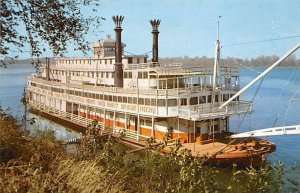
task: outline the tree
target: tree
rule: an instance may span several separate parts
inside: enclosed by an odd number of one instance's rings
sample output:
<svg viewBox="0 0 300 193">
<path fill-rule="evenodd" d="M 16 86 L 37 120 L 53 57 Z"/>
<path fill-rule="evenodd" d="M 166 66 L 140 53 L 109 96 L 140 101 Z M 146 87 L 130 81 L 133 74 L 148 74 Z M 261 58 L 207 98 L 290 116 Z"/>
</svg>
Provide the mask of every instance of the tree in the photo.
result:
<svg viewBox="0 0 300 193">
<path fill-rule="evenodd" d="M 0 13 L 1 17 L 0 24 L 0 54 L 1 58 L 11 58 L 11 55 L 24 52 L 24 45 L 29 44 L 31 49 L 30 52 L 33 57 L 40 57 L 46 50 L 45 43 L 48 44 L 54 55 L 62 56 L 66 52 L 68 43 L 69 44 L 74 42 L 75 50 L 81 50 L 85 53 L 89 48 L 89 43 L 85 40 L 85 36 L 92 26 L 97 28 L 103 18 L 98 16 L 88 15 L 89 13 L 96 12 L 99 5 L 99 0 L 0 0 Z M 85 13 L 84 15 L 82 9 L 86 9 Z M 86 10 L 91 8 L 91 12 Z M 2 60 L 2 65 L 6 65 L 5 64 Z"/>
</svg>

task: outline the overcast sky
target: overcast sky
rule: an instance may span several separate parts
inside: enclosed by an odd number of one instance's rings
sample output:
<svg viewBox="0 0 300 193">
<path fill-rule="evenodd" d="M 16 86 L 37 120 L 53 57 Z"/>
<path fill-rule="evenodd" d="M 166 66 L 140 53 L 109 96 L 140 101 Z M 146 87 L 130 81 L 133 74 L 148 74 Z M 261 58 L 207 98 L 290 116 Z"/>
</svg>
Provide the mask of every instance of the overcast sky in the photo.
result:
<svg viewBox="0 0 300 193">
<path fill-rule="evenodd" d="M 214 43 L 216 39 L 216 23 L 219 15 L 221 15 L 220 32 L 220 39 L 223 46 L 223 57 L 230 56 L 244 58 L 249 58 L 261 55 L 282 55 L 300 42 L 300 2 L 296 0 L 184 0 L 101 0 L 100 15 L 106 18 L 101 27 L 102 33 L 98 34 L 91 33 L 88 37 L 89 41 L 105 38 L 106 34 L 111 34 L 114 38 L 114 24 L 111 18 L 112 15 L 119 14 L 124 15 L 125 18 L 122 26 L 123 30 L 122 34 L 123 42 L 127 44 L 126 51 L 136 54 L 142 54 L 151 50 L 152 44 L 152 40 L 151 27 L 149 23 L 149 19 L 162 19 L 159 29 L 159 57 L 187 56 L 207 56 L 212 57 L 214 54 Z M 273 39 L 282 38 L 292 36 L 299 36 L 294 38 L 251 44 L 246 44 L 231 46 L 225 46 L 231 44 Z M 299 58 L 300 54 L 298 52 L 297 57 Z"/>
</svg>

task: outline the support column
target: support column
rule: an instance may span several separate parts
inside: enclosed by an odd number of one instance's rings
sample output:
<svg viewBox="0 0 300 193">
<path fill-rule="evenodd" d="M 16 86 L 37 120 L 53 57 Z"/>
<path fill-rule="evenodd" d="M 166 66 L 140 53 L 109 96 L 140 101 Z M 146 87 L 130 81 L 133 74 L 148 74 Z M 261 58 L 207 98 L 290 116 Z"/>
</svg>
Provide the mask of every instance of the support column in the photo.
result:
<svg viewBox="0 0 300 193">
<path fill-rule="evenodd" d="M 196 137 L 196 122 L 194 120 L 194 151 L 195 153 L 195 149 Z"/>
<path fill-rule="evenodd" d="M 71 104 L 71 120 L 73 120 L 73 118 L 74 112 L 73 114 L 74 110 L 73 101 Z"/>
<path fill-rule="evenodd" d="M 139 140 L 140 130 L 140 116 L 138 113 L 137 122 L 137 142 Z"/>
<path fill-rule="evenodd" d="M 125 128 L 127 131 L 127 112 L 125 112 Z"/>
<path fill-rule="evenodd" d="M 177 121 L 177 127 L 178 133 L 177 137 L 180 138 L 180 133 L 179 135 L 180 127 L 180 120 L 178 116 Z"/>
<path fill-rule="evenodd" d="M 113 120 L 114 118 L 113 123 L 113 134 L 115 134 L 116 128 L 116 111 L 114 111 L 114 113 Z"/>
<path fill-rule="evenodd" d="M 104 109 L 104 129 L 106 129 L 106 109 Z"/>
<path fill-rule="evenodd" d="M 154 116 L 152 116 L 152 131 L 151 136 L 154 140 L 155 138 L 155 133 L 154 128 L 155 130 L 154 125 Z"/>
</svg>

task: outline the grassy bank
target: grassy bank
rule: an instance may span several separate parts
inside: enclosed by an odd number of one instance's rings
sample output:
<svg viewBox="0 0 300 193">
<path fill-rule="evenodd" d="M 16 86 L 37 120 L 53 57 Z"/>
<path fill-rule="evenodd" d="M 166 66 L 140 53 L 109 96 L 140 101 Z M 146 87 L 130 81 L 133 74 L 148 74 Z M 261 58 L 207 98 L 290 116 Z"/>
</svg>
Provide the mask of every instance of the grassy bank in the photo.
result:
<svg viewBox="0 0 300 193">
<path fill-rule="evenodd" d="M 259 170 L 251 168 L 247 170 L 227 169 L 225 174 L 225 170 L 202 165 L 202 159 L 193 159 L 190 152 L 185 150 L 179 152 L 178 148 L 174 147 L 172 152 L 164 155 L 157 153 L 147 153 L 147 156 L 127 152 L 123 144 L 109 136 L 98 136 L 96 126 L 91 126 L 91 135 L 85 136 L 78 148 L 76 153 L 72 154 L 66 153 L 64 145 L 54 139 L 53 133 L 49 132 L 42 132 L 31 138 L 24 132 L 22 132 L 15 119 L 5 111 L 1 110 L 0 117 L 0 129 L 1 133 L 0 140 L 0 192 L 281 192 L 285 182 L 283 168 L 282 166 L 274 167 L 267 165 Z"/>
</svg>

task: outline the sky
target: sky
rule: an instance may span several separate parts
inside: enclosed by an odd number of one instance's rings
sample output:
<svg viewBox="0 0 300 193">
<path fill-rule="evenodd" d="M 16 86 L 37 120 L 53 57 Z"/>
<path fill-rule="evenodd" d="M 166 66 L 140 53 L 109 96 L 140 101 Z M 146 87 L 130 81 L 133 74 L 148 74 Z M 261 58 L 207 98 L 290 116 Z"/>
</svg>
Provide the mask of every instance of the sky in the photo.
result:
<svg viewBox="0 0 300 193">
<path fill-rule="evenodd" d="M 152 47 L 152 39 L 150 19 L 160 19 L 161 23 L 159 29 L 159 57 L 175 57 L 179 56 L 200 57 L 205 56 L 210 57 L 214 57 L 214 47 L 217 36 L 217 24 L 218 16 L 221 16 L 220 21 L 220 41 L 223 46 L 222 53 L 222 57 L 226 57 L 251 58 L 263 55 L 276 55 L 281 56 L 300 43 L 300 4 L 299 0 L 101 0 L 98 14 L 106 19 L 100 27 L 101 32 L 97 33 L 88 33 L 87 40 L 92 42 L 101 39 L 105 39 L 106 35 L 111 34 L 114 38 L 114 24 L 111 18 L 114 15 L 121 15 L 126 16 L 122 25 L 122 41 L 127 45 L 125 51 L 136 54 L 142 54 L 151 51 Z M 272 41 L 267 41 L 259 43 L 232 45 L 242 43 L 282 38 L 296 36 L 298 37 Z M 71 46 L 66 56 L 78 56 L 82 53 L 73 52 Z M 300 51 L 298 51 L 297 58 L 300 58 Z"/>
</svg>

